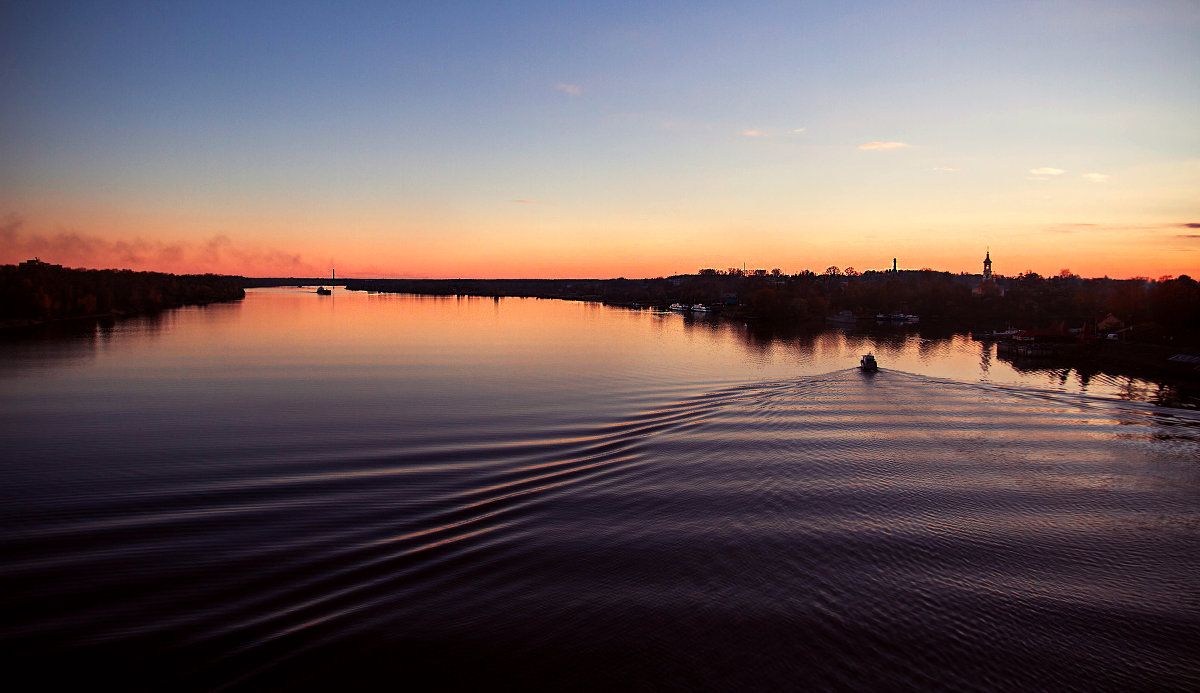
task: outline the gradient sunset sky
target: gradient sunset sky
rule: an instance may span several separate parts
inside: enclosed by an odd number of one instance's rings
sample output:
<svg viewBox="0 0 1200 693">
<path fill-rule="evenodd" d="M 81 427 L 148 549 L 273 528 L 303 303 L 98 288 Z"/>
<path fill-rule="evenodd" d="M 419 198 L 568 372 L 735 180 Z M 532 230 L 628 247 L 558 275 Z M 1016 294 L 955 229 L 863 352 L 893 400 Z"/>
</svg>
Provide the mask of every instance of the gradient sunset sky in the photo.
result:
<svg viewBox="0 0 1200 693">
<path fill-rule="evenodd" d="M 299 2 L 5 2 L 0 10 L 0 263 L 35 257 L 64 265 L 276 276 L 322 275 L 420 277 L 648 277 L 734 266 L 821 271 L 830 264 L 865 270 L 892 266 L 978 272 L 988 246 L 1000 274 L 1074 272 L 1087 276 L 1200 275 L 1200 2 L 883 2 L 327 3 Z"/>
</svg>

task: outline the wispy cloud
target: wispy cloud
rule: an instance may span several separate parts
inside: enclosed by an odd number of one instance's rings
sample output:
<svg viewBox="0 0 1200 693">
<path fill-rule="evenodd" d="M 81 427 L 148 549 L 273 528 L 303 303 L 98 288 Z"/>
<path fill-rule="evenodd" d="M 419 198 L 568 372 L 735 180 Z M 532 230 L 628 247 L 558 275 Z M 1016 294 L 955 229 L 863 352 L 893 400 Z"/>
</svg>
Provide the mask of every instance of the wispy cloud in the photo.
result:
<svg viewBox="0 0 1200 693">
<path fill-rule="evenodd" d="M 1200 234 L 1180 234 L 1176 237 L 1187 239 L 1200 239 Z"/>
<path fill-rule="evenodd" d="M 135 237 L 123 238 L 108 238 L 72 230 L 61 230 L 49 236 L 26 231 L 18 218 L 11 216 L 0 224 L 0 262 L 13 262 L 37 256 L 49 262 L 77 267 L 104 268 L 121 268 L 175 272 L 207 271 L 221 273 L 257 273 L 263 276 L 282 273 L 294 276 L 320 276 L 326 269 L 297 254 L 273 248 L 246 247 L 223 235 L 217 235 L 204 242 L 172 242 Z"/>
<path fill-rule="evenodd" d="M 778 129 L 768 129 L 750 128 L 742 131 L 741 134 L 746 137 L 765 138 L 770 138 L 789 135 L 796 135 L 804 133 L 807 128 L 797 128 L 788 130 Z"/>
<path fill-rule="evenodd" d="M 1083 179 L 1089 182 L 1096 183 L 1104 183 L 1108 181 L 1110 177 L 1108 174 L 1096 173 L 1087 173 L 1082 175 Z"/>
<path fill-rule="evenodd" d="M 579 96 L 582 92 L 582 88 L 578 85 L 563 83 L 554 84 L 554 88 L 570 96 Z"/>
<path fill-rule="evenodd" d="M 1200 223 L 1194 222 L 1187 223 L 1183 223 L 1178 226 L 1185 228 L 1189 228 L 1200 229 Z"/>
<path fill-rule="evenodd" d="M 1060 223 L 1045 227 L 1044 231 L 1055 233 L 1075 233 L 1079 232 L 1127 234 L 1131 232 L 1143 233 L 1160 237 L 1164 231 L 1174 231 L 1181 228 L 1200 228 L 1200 224 L 1105 224 L 1077 222 L 1075 223 Z M 1186 235 L 1180 235 L 1176 237 L 1186 237 Z"/>
<path fill-rule="evenodd" d="M 876 141 L 862 144 L 858 146 L 858 149 L 863 150 L 890 150 L 907 148 L 911 148 L 913 145 L 901 142 L 884 142 Z"/>
<path fill-rule="evenodd" d="M 960 169 L 956 167 L 942 166 L 932 167 L 932 171 L 941 172 L 956 172 L 960 170 Z"/>
<path fill-rule="evenodd" d="M 1032 169 L 1028 172 L 1033 176 L 1041 177 L 1048 176 L 1057 176 L 1066 172 L 1065 170 L 1052 167 L 1043 167 Z"/>
</svg>

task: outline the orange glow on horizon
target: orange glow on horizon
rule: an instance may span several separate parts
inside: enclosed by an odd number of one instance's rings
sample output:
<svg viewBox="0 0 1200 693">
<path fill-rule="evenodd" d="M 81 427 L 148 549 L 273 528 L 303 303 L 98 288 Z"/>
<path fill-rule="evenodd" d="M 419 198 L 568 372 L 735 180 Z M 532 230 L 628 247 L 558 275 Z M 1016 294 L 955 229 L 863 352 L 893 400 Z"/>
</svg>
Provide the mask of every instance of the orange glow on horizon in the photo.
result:
<svg viewBox="0 0 1200 693">
<path fill-rule="evenodd" d="M 889 227 L 827 218 L 789 224 L 774 218 L 732 228 L 726 223 L 670 218 L 626 221 L 603 219 L 586 223 L 566 221 L 527 226 L 517 218 L 492 223 L 439 225 L 400 219 L 392 229 L 384 216 L 363 213 L 338 223 L 331 219 L 180 217 L 165 211 L 149 213 L 82 205 L 61 207 L 55 214 L 44 206 L 28 221 L 12 215 L 0 225 L 0 263 L 13 264 L 35 257 L 69 267 L 112 268 L 179 273 L 208 273 L 289 277 L 325 277 L 335 267 L 340 277 L 453 278 L 643 278 L 693 273 L 702 268 L 781 269 L 786 275 L 808 270 L 821 273 L 830 265 L 862 271 L 889 269 L 895 256 L 901 268 L 980 273 L 985 248 L 991 247 L 995 273 L 1012 277 L 1029 269 L 1048 276 L 1067 268 L 1079 276 L 1120 278 L 1195 275 L 1200 238 L 1186 223 L 1166 223 L 1137 225 L 1012 225 L 995 223 L 964 233 L 955 229 Z"/>
</svg>

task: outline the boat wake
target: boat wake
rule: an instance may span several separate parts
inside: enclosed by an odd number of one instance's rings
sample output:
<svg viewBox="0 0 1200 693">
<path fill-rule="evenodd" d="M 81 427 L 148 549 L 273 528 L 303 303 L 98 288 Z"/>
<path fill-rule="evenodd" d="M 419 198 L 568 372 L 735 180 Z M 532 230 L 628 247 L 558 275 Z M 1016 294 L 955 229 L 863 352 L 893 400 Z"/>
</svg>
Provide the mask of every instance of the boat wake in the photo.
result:
<svg viewBox="0 0 1200 693">
<path fill-rule="evenodd" d="M 423 429 L 398 411 L 377 413 L 371 426 L 324 443 L 277 433 L 232 436 L 170 459 L 118 460 L 97 449 L 91 484 L 73 485 L 28 464 L 6 470 L 0 568 L 4 597 L 0 644 L 17 667 L 86 662 L 89 671 L 145 688 L 321 688 L 350 680 L 518 683 L 534 687 L 724 689 L 750 686 L 935 690 L 1196 688 L 1200 667 L 1188 644 L 1200 638 L 1200 422 L 1193 412 L 1018 386 L 959 382 L 882 369 L 874 377 L 849 369 L 819 376 L 744 385 L 671 401 L 631 395 L 640 408 L 598 421 L 577 410 L 532 423 L 521 411 L 481 414 L 456 429 Z"/>
</svg>

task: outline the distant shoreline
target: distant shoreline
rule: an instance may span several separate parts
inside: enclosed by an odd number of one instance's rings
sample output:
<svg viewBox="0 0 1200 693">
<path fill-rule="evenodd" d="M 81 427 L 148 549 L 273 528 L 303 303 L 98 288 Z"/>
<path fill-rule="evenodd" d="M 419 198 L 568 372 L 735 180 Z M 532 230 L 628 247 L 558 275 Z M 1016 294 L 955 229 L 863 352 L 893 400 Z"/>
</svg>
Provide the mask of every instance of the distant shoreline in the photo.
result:
<svg viewBox="0 0 1200 693">
<path fill-rule="evenodd" d="M 1111 333 L 1118 341 L 1103 340 L 1055 357 L 1019 358 L 999 355 L 1019 368 L 1044 369 L 1062 368 L 1125 375 L 1157 381 L 1200 382 L 1200 372 L 1193 364 L 1168 360 L 1177 354 L 1200 356 L 1200 291 L 1188 276 L 1156 283 L 1139 280 L 1086 280 L 1076 277 L 998 279 L 989 284 L 979 275 L 957 275 L 931 271 L 870 272 L 852 275 L 802 273 L 788 276 L 777 273 L 703 270 L 698 274 L 649 279 L 574 279 L 474 280 L 340 279 L 333 284 L 354 291 L 439 296 L 514 297 L 567 300 L 637 308 L 697 310 L 696 319 L 730 319 L 751 324 L 772 336 L 823 331 L 836 313 L 842 326 L 871 324 L 877 314 L 919 316 L 920 330 L 971 335 L 1010 328 L 1083 327 L 1096 333 L 1101 320 L 1120 327 Z M 35 261 L 0 267 L 0 330 L 8 332 L 59 323 L 93 320 L 119 320 L 179 307 L 241 300 L 247 288 L 331 284 L 325 278 L 249 278 L 225 275 L 180 275 L 122 270 L 77 270 Z"/>
</svg>

